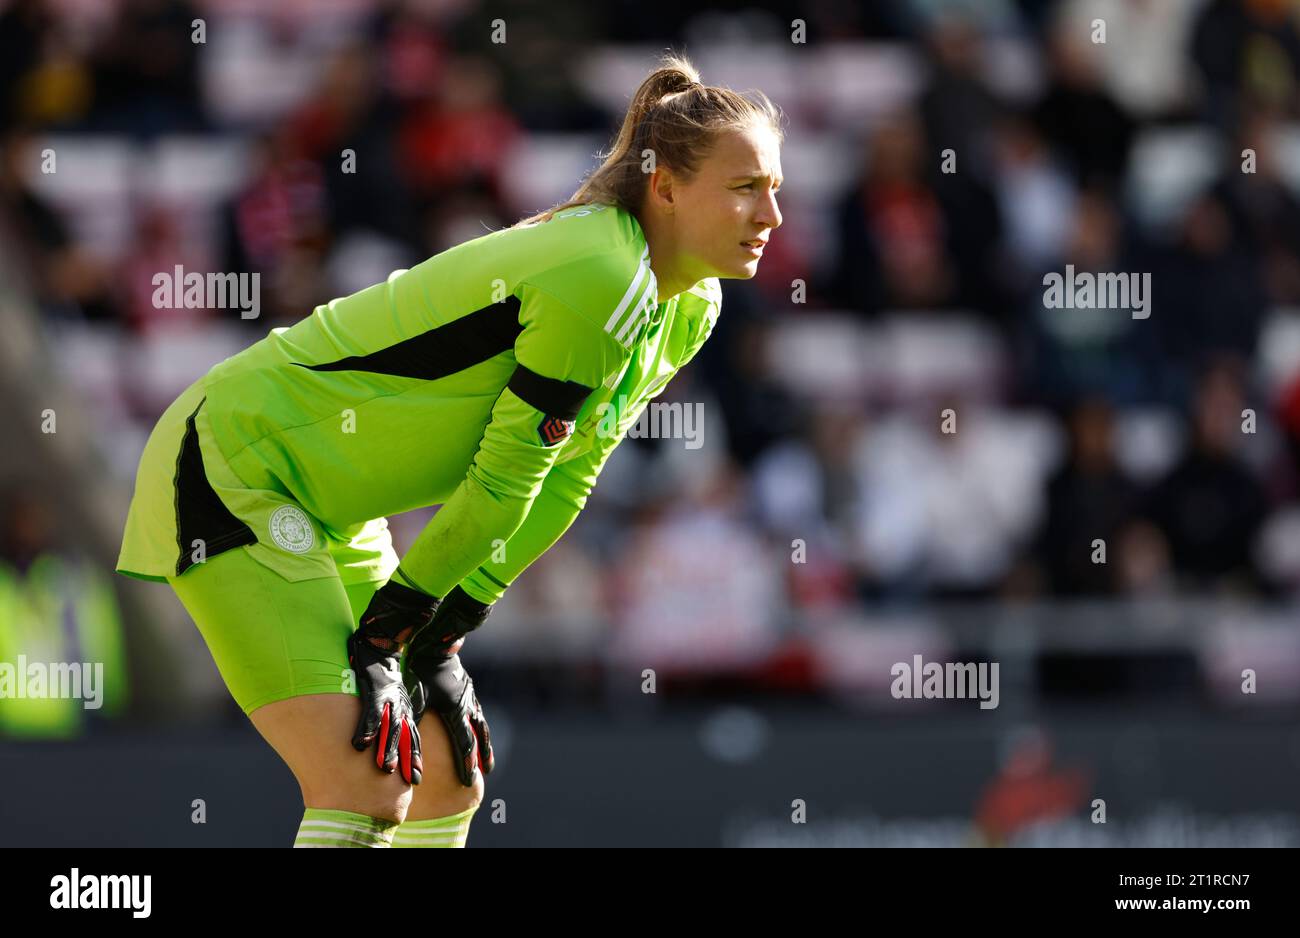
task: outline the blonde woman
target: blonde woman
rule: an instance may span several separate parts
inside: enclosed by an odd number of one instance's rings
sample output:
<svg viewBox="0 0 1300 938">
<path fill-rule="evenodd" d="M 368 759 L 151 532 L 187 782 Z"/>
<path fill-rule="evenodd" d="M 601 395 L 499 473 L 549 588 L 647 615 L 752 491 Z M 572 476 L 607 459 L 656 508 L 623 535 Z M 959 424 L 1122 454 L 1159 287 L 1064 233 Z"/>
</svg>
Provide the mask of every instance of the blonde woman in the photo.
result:
<svg viewBox="0 0 1300 938">
<path fill-rule="evenodd" d="M 766 240 L 779 225 L 781 116 L 767 98 L 704 85 L 688 60 L 671 54 L 638 87 L 610 153 L 567 203 L 446 251 L 361 292 L 329 303 L 214 367 L 171 404 L 148 439 L 138 472 L 117 571 L 170 584 L 195 620 L 234 699 L 299 780 L 305 808 L 296 846 L 463 846 L 493 763 L 488 726 L 456 651 L 519 574 L 561 537 L 577 516 L 609 455 L 644 408 L 707 340 L 721 308 L 719 279 L 754 277 Z M 399 562 L 389 537 L 386 516 L 429 504 L 442 506 Z"/>
</svg>

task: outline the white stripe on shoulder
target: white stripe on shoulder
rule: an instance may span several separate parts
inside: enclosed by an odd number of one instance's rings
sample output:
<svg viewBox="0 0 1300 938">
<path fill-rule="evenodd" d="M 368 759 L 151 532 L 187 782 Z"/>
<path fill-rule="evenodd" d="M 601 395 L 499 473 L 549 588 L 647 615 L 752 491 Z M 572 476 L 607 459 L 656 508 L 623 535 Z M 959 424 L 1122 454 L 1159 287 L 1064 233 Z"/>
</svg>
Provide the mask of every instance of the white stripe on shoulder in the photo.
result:
<svg viewBox="0 0 1300 938">
<path fill-rule="evenodd" d="M 630 346 L 633 336 L 635 336 L 637 327 L 641 322 L 649 320 L 655 297 L 654 282 L 648 284 L 636 309 L 635 315 L 630 316 L 616 335 L 616 339 L 623 341 L 625 346 Z"/>
<path fill-rule="evenodd" d="M 642 281 L 650 271 L 645 262 L 648 257 L 648 245 L 643 251 L 639 260 L 637 274 L 627 289 L 620 302 L 604 327 L 605 331 L 611 332 L 623 316 Z"/>
</svg>

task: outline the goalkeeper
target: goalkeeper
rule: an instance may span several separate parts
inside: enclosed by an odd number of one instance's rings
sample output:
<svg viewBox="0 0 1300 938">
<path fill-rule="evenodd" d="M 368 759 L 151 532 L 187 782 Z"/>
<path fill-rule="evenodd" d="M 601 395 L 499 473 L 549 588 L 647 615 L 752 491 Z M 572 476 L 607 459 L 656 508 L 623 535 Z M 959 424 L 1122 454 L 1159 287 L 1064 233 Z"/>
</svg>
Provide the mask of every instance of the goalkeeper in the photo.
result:
<svg viewBox="0 0 1300 938">
<path fill-rule="evenodd" d="M 457 651 L 516 577 L 569 529 L 611 452 L 646 405 L 707 340 L 720 310 L 719 278 L 752 278 L 769 232 L 778 226 L 780 115 L 765 97 L 702 85 L 689 61 L 669 54 L 638 88 L 611 152 L 566 204 L 452 248 L 357 294 L 334 300 L 211 369 L 168 407 L 150 436 L 141 459 L 117 568 L 120 573 L 170 584 L 196 623 L 233 698 L 300 782 L 305 809 L 296 846 L 462 846 L 493 762 L 488 727 Z M 390 542 L 386 516 L 429 504 L 441 506 L 400 562 Z"/>
</svg>

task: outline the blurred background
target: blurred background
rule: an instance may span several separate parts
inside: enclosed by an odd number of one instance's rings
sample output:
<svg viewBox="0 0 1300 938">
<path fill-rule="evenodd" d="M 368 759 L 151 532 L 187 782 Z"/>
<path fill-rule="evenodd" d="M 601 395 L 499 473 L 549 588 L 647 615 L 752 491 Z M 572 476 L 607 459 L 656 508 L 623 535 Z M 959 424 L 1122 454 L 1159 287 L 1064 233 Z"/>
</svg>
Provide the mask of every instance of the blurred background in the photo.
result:
<svg viewBox="0 0 1300 938">
<path fill-rule="evenodd" d="M 228 697 L 201 639 L 169 588 L 112 575 L 139 453 L 165 405 L 212 365 L 334 298 L 568 197 L 611 139 L 632 92 L 666 46 L 688 53 L 708 83 L 764 90 L 788 115 L 779 229 L 754 281 L 728 281 L 714 337 L 660 398 L 703 414 L 702 440 L 634 438 L 619 447 L 574 529 L 518 581 L 463 653 L 493 728 L 499 758 L 470 845 L 1300 845 L 1300 2 L 1284 0 L 896 0 L 751 3 L 304 0 L 7 0 L 0 13 L 0 659 L 104 663 L 104 701 L 0 698 L 0 845 L 288 845 L 301 815 L 296 783 Z M 891 666 L 923 659 L 999 663 L 1000 704 L 895 699 Z M 184 269 L 261 274 L 262 312 L 154 308 L 152 276 Z M 1043 274 L 1075 270 L 1151 274 L 1151 313 L 1045 308 Z M 391 519 L 400 554 L 432 514 L 423 511 Z"/>
</svg>

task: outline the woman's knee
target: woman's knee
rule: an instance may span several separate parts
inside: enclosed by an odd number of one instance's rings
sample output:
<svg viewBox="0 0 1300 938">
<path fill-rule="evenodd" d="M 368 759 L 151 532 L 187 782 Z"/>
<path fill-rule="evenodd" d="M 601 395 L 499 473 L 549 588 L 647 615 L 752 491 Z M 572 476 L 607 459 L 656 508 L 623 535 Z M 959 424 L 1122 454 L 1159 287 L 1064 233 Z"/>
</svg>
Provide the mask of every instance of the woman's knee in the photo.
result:
<svg viewBox="0 0 1300 938">
<path fill-rule="evenodd" d="M 457 778 L 439 779 L 431 784 L 427 775 L 423 783 L 414 788 L 407 815 L 412 820 L 426 820 L 458 814 L 481 805 L 486 793 L 482 773 L 476 773 L 475 785 L 469 787 L 463 786 Z"/>
<path fill-rule="evenodd" d="M 356 779 L 335 778 L 327 781 L 301 782 L 303 800 L 306 807 L 343 810 L 371 817 L 400 823 L 405 820 L 412 801 L 412 788 L 398 774 L 387 775 L 372 766 L 375 776 Z"/>
</svg>

